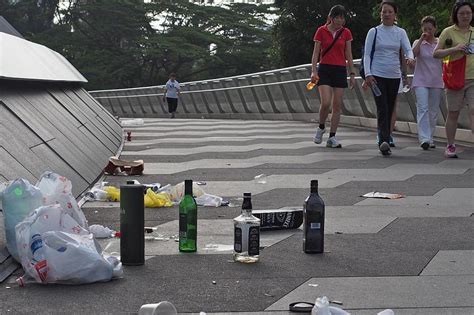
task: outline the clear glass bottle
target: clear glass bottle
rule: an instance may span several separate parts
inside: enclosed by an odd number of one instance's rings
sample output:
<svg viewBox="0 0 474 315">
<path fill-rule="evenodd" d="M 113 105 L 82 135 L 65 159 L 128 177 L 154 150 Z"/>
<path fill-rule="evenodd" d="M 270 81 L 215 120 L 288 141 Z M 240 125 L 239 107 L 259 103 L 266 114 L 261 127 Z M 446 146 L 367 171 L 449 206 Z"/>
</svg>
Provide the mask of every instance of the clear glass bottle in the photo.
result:
<svg viewBox="0 0 474 315">
<path fill-rule="evenodd" d="M 197 205 L 195 200 L 193 196 L 193 180 L 185 180 L 185 192 L 183 197 L 179 205 L 179 252 L 196 252 L 197 248 Z"/>
<path fill-rule="evenodd" d="M 233 220 L 234 224 L 234 261 L 245 263 L 254 263 L 259 260 L 260 238 L 260 219 L 259 219 L 252 215 L 251 193 L 244 193 L 243 197 L 242 210 L 241 214 Z"/>
<path fill-rule="evenodd" d="M 324 237 L 325 215 L 325 205 L 318 193 L 318 180 L 312 180 L 311 183 L 310 194 L 306 199 L 303 208 L 304 219 L 303 234 L 303 249 L 305 253 L 324 253 Z"/>
</svg>

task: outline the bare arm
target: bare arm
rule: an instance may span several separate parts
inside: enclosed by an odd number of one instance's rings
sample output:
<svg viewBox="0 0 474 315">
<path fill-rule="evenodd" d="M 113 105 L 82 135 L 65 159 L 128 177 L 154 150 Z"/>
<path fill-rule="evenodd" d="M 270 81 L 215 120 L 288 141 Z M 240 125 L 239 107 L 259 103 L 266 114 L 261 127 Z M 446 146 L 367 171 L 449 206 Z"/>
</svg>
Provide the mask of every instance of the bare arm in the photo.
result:
<svg viewBox="0 0 474 315">
<path fill-rule="evenodd" d="M 353 58 L 352 54 L 351 41 L 346 41 L 345 50 L 345 57 L 347 61 L 347 66 L 349 71 L 350 81 L 350 88 L 352 89 L 355 85 L 355 72 L 353 64 Z"/>
<path fill-rule="evenodd" d="M 315 41 L 312 57 L 312 62 L 311 60 L 312 65 L 311 70 L 311 79 L 314 83 L 318 78 L 317 71 L 317 63 L 318 63 L 321 46 L 321 44 L 319 41 Z"/>
<path fill-rule="evenodd" d="M 418 57 L 420 52 L 421 44 L 422 40 L 421 38 L 417 40 L 416 39 L 413 45 L 413 52 L 415 57 Z M 423 38 L 423 33 L 422 36 Z"/>
<path fill-rule="evenodd" d="M 441 59 L 446 57 L 457 52 L 464 52 L 466 48 L 466 45 L 464 44 L 458 44 L 457 46 L 449 48 L 443 49 L 439 48 L 439 44 L 438 44 L 433 53 L 433 57 L 436 58 Z"/>
</svg>

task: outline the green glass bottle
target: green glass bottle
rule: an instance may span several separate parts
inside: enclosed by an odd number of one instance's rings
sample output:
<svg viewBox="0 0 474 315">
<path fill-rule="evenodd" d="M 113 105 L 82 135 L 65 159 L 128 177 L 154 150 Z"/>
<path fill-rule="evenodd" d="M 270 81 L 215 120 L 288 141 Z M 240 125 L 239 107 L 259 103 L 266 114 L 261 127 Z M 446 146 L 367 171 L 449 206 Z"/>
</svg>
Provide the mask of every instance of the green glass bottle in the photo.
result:
<svg viewBox="0 0 474 315">
<path fill-rule="evenodd" d="M 193 180 L 185 180 L 185 193 L 179 205 L 179 252 L 196 252 L 197 248 L 197 205 L 195 200 L 193 196 Z"/>
</svg>

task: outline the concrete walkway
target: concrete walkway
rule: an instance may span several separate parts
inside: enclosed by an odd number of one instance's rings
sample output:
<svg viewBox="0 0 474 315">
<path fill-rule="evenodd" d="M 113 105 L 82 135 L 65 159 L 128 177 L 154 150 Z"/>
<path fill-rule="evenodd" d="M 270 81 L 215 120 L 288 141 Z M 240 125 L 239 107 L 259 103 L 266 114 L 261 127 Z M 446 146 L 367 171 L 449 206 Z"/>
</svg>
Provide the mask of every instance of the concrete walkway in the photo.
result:
<svg viewBox="0 0 474 315">
<path fill-rule="evenodd" d="M 145 175 L 132 178 L 144 183 L 175 184 L 189 178 L 206 183 L 202 188 L 208 193 L 221 196 L 230 201 L 230 207 L 199 207 L 199 251 L 195 254 L 180 254 L 173 238 L 177 233 L 177 208 L 145 209 L 146 226 L 157 226 L 157 236 L 172 239 L 146 242 L 146 264 L 139 267 L 125 267 L 125 278 L 113 282 L 79 286 L 49 286 L 31 285 L 21 289 L 11 282 L 2 285 L 6 289 L 0 290 L 0 313 L 76 313 L 109 314 L 136 313 L 142 304 L 170 300 L 181 313 L 282 314 L 288 314 L 288 304 L 297 301 L 315 302 L 316 297 L 325 295 L 343 303 L 343 308 L 353 314 L 374 314 L 389 307 L 397 314 L 474 314 L 474 147 L 459 147 L 459 159 L 446 160 L 443 156 L 444 144 L 439 142 L 436 149 L 422 151 L 415 138 L 395 135 L 396 146 L 391 157 L 380 156 L 375 144 L 375 132 L 361 129 L 339 128 L 337 135 L 343 146 L 342 150 L 326 148 L 324 143 L 318 146 L 312 142 L 315 124 L 285 121 L 191 120 L 177 119 L 145 119 L 145 125 L 127 128 L 132 134 L 132 141 L 125 144 L 123 159 L 144 159 Z M 243 265 L 232 262 L 231 247 L 233 240 L 232 218 L 239 214 L 242 192 L 252 192 L 254 209 L 273 209 L 285 207 L 301 207 L 308 193 L 310 179 L 319 179 L 320 194 L 326 203 L 326 252 L 321 255 L 307 255 L 302 252 L 302 230 L 261 232 L 261 261 L 253 265 Z M 118 230 L 120 224 L 118 203 L 85 203 L 83 208 L 90 224 L 102 224 Z M 406 198 L 393 200 L 367 199 L 360 196 L 371 191 L 405 194 Z M 129 177 L 108 175 L 105 180 L 116 185 L 124 183 Z M 100 241 L 111 251 L 119 251 L 119 241 Z M 259 183 L 253 178 L 260 174 L 266 174 L 266 183 Z"/>
</svg>

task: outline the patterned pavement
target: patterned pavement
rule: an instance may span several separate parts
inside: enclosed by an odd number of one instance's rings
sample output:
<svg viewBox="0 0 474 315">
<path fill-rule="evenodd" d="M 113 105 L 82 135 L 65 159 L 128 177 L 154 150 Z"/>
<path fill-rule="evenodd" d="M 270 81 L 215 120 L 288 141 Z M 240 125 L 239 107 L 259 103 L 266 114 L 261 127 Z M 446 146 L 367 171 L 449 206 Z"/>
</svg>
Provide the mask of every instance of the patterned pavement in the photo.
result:
<svg viewBox="0 0 474 315">
<path fill-rule="evenodd" d="M 341 127 L 337 134 L 343 149 L 327 148 L 312 142 L 315 124 L 302 122 L 187 119 L 145 119 L 144 126 L 126 127 L 132 134 L 132 141 L 125 143 L 122 159 L 143 159 L 145 164 L 144 176 L 132 177 L 143 183 L 177 184 L 187 178 L 207 183 L 201 187 L 208 193 L 221 196 L 230 201 L 230 207 L 200 207 L 198 211 L 199 225 L 198 229 L 199 249 L 196 254 L 180 254 L 174 240 L 146 242 L 146 265 L 139 267 L 126 267 L 124 279 L 107 283 L 75 287 L 28 287 L 16 292 L 36 305 L 35 313 L 45 313 L 54 308 L 58 311 L 101 313 L 134 313 L 143 304 L 169 300 L 175 305 L 180 313 L 243 314 L 288 314 L 288 304 L 297 301 L 315 302 L 316 297 L 326 295 L 332 300 L 342 301 L 344 309 L 354 314 L 374 314 L 386 308 L 394 309 L 396 314 L 474 314 L 474 148 L 459 146 L 460 158 L 447 160 L 443 156 L 444 143 L 438 142 L 436 149 L 424 151 L 418 146 L 417 139 L 399 134 L 395 136 L 397 146 L 390 157 L 382 157 L 375 146 L 375 131 Z M 231 249 L 233 232 L 231 219 L 239 214 L 242 192 L 252 192 L 254 209 L 277 209 L 285 207 L 301 207 L 308 193 L 310 179 L 319 179 L 320 194 L 326 203 L 326 252 L 322 255 L 307 255 L 302 252 L 302 230 L 262 232 L 261 262 L 253 265 L 243 265 L 232 262 Z M 83 207 L 90 224 L 99 223 L 116 229 L 120 226 L 118 203 L 88 202 Z M 161 236 L 177 235 L 177 206 L 171 208 L 145 209 L 146 226 L 156 226 Z M 367 199 L 360 196 L 371 191 L 405 194 L 406 198 L 391 200 Z M 8 309 L 26 311 L 28 307 L 11 306 L 15 298 L 0 290 L 0 299 L 7 302 L 0 306 L 0 314 Z M 119 186 L 130 177 L 108 176 L 104 180 Z M 118 251 L 118 242 L 102 241 L 109 249 Z M 259 183 L 253 177 L 265 174 L 266 183 Z"/>
</svg>

